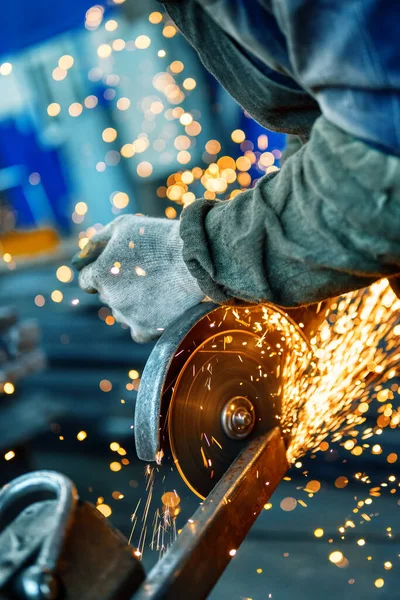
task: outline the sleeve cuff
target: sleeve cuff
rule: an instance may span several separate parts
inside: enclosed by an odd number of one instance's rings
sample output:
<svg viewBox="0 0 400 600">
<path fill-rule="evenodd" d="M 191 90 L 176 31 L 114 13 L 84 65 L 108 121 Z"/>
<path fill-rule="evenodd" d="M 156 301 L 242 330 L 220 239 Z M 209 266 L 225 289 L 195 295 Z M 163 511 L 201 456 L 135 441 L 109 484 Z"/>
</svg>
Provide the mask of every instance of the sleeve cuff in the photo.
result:
<svg viewBox="0 0 400 600">
<path fill-rule="evenodd" d="M 215 280 L 215 271 L 211 254 L 211 245 L 207 235 L 206 223 L 206 219 L 210 211 L 218 205 L 224 203 L 212 200 L 198 199 L 182 210 L 180 229 L 180 235 L 183 241 L 183 258 L 190 272 L 197 280 L 198 284 L 203 292 L 213 301 L 220 304 L 237 304 L 236 300 L 220 285 Z"/>
</svg>

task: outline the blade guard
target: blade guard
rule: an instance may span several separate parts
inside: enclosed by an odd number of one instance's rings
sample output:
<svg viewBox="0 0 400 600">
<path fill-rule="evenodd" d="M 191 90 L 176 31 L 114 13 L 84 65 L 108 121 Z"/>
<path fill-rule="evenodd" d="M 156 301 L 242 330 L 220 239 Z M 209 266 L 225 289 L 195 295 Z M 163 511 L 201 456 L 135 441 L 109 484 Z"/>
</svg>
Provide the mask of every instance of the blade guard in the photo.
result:
<svg viewBox="0 0 400 600">
<path fill-rule="evenodd" d="M 136 450 L 139 458 L 145 461 L 155 461 L 161 444 L 161 408 L 163 394 L 169 390 L 187 356 L 181 360 L 176 355 L 181 343 L 196 323 L 206 315 L 218 307 L 215 303 L 204 302 L 185 312 L 183 316 L 169 327 L 161 336 L 151 353 L 144 368 L 136 401 L 134 425 Z M 171 367 L 174 360 L 175 364 L 171 373 Z"/>
</svg>

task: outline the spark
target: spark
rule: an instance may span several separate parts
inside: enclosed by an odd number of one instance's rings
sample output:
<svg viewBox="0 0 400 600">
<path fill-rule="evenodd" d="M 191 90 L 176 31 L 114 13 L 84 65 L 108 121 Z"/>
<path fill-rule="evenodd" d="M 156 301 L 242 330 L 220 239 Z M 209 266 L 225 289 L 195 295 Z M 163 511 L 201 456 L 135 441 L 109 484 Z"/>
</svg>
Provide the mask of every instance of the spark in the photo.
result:
<svg viewBox="0 0 400 600">
<path fill-rule="evenodd" d="M 222 451 L 222 446 L 214 436 L 213 435 L 211 439 L 213 443 L 215 443 Z"/>
<path fill-rule="evenodd" d="M 370 401 L 382 392 L 385 376 L 399 362 L 400 354 L 394 330 L 400 302 L 390 288 L 387 280 L 383 280 L 364 290 L 341 297 L 330 309 L 316 336 L 310 341 L 315 359 L 310 364 L 309 372 L 306 377 L 299 376 L 285 364 L 282 419 L 283 428 L 290 431 L 291 438 L 288 451 L 288 458 L 292 463 L 308 451 L 315 451 L 330 431 L 338 434 L 363 423 L 366 418 L 357 409 L 358 405 Z M 381 452 L 380 446 L 375 444 L 373 453 Z"/>
<path fill-rule="evenodd" d="M 132 537 L 134 533 L 134 532 L 138 519 L 137 515 L 138 511 L 142 499 L 141 497 L 138 501 L 136 508 L 134 512 L 131 516 L 132 527 L 128 542 L 128 544 L 131 544 Z"/>
<path fill-rule="evenodd" d="M 208 464 L 207 459 L 205 455 L 205 453 L 202 446 L 201 445 L 200 449 L 203 461 L 204 467 L 207 468 L 208 468 L 209 465 Z"/>
</svg>

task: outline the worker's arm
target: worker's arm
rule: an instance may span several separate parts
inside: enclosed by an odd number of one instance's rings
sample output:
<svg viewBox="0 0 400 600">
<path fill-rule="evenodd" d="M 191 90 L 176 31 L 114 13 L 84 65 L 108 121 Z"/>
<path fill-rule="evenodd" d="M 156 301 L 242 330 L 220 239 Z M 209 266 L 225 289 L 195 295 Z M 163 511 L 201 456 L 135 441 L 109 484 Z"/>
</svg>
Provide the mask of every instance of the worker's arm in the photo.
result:
<svg viewBox="0 0 400 600">
<path fill-rule="evenodd" d="M 183 254 L 185 262 L 205 294 L 218 302 L 242 300 L 253 302 L 271 301 L 284 306 L 295 306 L 314 302 L 365 286 L 384 276 L 390 276 L 400 272 L 400 159 L 380 152 L 348 135 L 321 116 L 315 124 L 309 142 L 286 161 L 281 171 L 263 177 L 254 189 L 243 192 L 230 201 L 221 202 L 198 200 L 183 211 L 180 233 L 184 243 Z"/>
<path fill-rule="evenodd" d="M 207 3 L 196 0 L 171 0 L 164 5 L 169 14 L 189 43 L 194 47 L 206 69 L 212 74 L 226 91 L 245 109 L 247 113 L 264 127 L 273 131 L 282 132 L 299 136 L 304 140 L 308 138 L 315 119 L 321 114 L 317 101 L 286 73 L 270 68 L 245 51 L 212 18 L 213 10 L 205 11 L 205 4 L 212 6 L 212 2 Z M 276 42 L 266 29 L 264 36 L 266 45 L 275 48 Z M 248 2 L 255 10 L 259 3 Z M 240 3 L 228 3 L 240 8 Z M 242 8 L 247 4 L 243 3 Z"/>
</svg>

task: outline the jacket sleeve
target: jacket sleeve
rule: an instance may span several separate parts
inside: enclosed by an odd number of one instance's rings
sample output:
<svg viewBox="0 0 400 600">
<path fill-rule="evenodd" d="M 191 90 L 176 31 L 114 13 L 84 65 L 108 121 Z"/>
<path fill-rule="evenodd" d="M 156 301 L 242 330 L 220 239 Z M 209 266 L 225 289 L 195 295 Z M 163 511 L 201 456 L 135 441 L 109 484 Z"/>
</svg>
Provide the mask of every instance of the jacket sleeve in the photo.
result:
<svg viewBox="0 0 400 600">
<path fill-rule="evenodd" d="M 223 303 L 271 301 L 288 308 L 315 302 L 366 286 L 384 276 L 390 277 L 400 272 L 400 159 L 380 152 L 361 142 L 320 117 L 315 124 L 309 141 L 285 162 L 281 170 L 261 178 L 254 189 L 245 191 L 229 201 L 198 200 L 183 210 L 180 231 L 184 244 L 184 260 L 205 294 L 216 302 Z"/>
<path fill-rule="evenodd" d="M 271 130 L 291 134 L 305 138 L 309 136 L 313 123 L 320 114 L 319 106 L 313 97 L 287 76 L 283 77 L 274 71 L 267 74 L 261 67 L 256 65 L 244 51 L 213 20 L 198 0 L 169 0 L 164 6 L 189 43 L 196 51 L 205 68 L 215 77 L 220 84 L 246 111 L 250 115 L 264 127 Z"/>
</svg>

